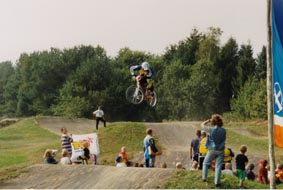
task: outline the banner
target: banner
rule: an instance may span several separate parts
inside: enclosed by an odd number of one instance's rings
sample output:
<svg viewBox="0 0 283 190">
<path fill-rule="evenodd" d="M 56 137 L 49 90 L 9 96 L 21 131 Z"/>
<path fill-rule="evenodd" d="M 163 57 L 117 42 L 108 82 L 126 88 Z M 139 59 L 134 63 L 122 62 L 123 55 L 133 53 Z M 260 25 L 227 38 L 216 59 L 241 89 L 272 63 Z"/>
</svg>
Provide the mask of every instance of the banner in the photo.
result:
<svg viewBox="0 0 283 190">
<path fill-rule="evenodd" d="M 90 146 L 89 149 L 91 154 L 99 155 L 100 152 L 98 140 L 98 137 L 96 133 L 90 133 L 92 134 L 75 135 L 73 134 L 72 136 L 73 140 L 73 144 L 72 148 L 76 149 L 73 151 L 80 151 L 81 148 L 82 150 L 82 143 L 85 142 L 89 142 Z"/>
<path fill-rule="evenodd" d="M 272 50 L 273 72 L 273 81 L 274 103 L 274 141 L 275 145 L 279 147 L 283 147 L 283 96 L 282 92 L 283 84 L 283 0 L 272 0 Z"/>
</svg>

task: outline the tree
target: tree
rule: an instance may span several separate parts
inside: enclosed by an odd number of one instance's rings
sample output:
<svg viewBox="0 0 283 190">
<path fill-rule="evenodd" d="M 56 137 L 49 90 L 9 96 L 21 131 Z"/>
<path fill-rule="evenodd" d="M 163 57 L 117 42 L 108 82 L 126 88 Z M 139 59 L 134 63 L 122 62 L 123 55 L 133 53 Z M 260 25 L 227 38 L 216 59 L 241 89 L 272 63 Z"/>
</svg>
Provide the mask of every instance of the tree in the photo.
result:
<svg viewBox="0 0 283 190">
<path fill-rule="evenodd" d="M 198 51 L 200 42 L 203 38 L 204 37 L 202 33 L 201 33 L 195 28 L 194 28 L 191 33 L 189 37 L 184 40 L 178 41 L 180 42 L 176 45 L 170 45 L 170 46 L 166 48 L 166 51 L 164 55 L 164 62 L 167 64 L 169 64 L 175 61 L 180 60 L 181 63 L 187 65 L 192 65 L 196 63 L 196 52 Z"/>
<path fill-rule="evenodd" d="M 220 72 L 216 66 L 219 59 L 219 53 L 220 49 L 219 45 L 222 32 L 219 28 L 209 28 L 208 32 L 205 34 L 205 38 L 201 41 L 199 49 L 197 55 L 198 60 L 196 64 L 192 66 L 190 81 L 190 85 L 189 89 L 192 89 L 189 93 L 190 99 L 189 114 L 191 118 L 200 119 L 207 117 L 213 113 L 218 112 L 218 105 L 216 104 L 216 100 L 219 89 L 218 89 L 220 81 L 221 71 Z"/>
<path fill-rule="evenodd" d="M 256 67 L 255 69 L 256 73 L 256 77 L 259 79 L 266 79 L 267 72 L 266 74 L 267 68 L 266 63 L 267 59 L 266 54 L 266 48 L 267 47 L 263 46 L 261 51 L 257 56 L 256 63 Z"/>
<path fill-rule="evenodd" d="M 233 82 L 233 90 L 236 97 L 239 91 L 244 85 L 248 78 L 253 76 L 254 74 L 256 65 L 255 60 L 253 57 L 253 50 L 250 44 L 246 45 L 241 45 L 241 47 L 239 51 L 239 59 L 238 63 L 236 67 L 237 71 L 237 76 L 235 80 Z"/>
<path fill-rule="evenodd" d="M 238 45 L 235 39 L 232 38 L 231 37 L 221 49 L 219 60 L 217 63 L 217 68 L 220 72 L 220 77 L 219 90 L 217 100 L 219 107 L 219 113 L 228 112 L 231 110 L 230 105 L 230 101 L 233 96 L 232 81 L 236 79 L 236 67 L 239 59 L 238 50 Z"/>
<path fill-rule="evenodd" d="M 163 75 L 158 90 L 158 94 L 160 94 L 158 101 L 157 107 L 157 111 L 159 112 L 161 118 L 166 118 L 174 120 L 175 119 L 181 120 L 186 118 L 187 116 L 189 105 L 188 107 L 189 101 L 189 95 L 190 91 L 187 84 L 188 80 L 190 76 L 189 66 L 181 64 L 180 61 L 176 61 L 164 68 Z"/>
<path fill-rule="evenodd" d="M 6 104 L 5 95 L 5 87 L 9 81 L 9 79 L 13 74 L 14 76 L 15 71 L 13 66 L 11 62 L 7 61 L 8 62 L 4 62 L 0 63 L 0 116 L 4 114 L 5 112 L 4 105 Z"/>
</svg>

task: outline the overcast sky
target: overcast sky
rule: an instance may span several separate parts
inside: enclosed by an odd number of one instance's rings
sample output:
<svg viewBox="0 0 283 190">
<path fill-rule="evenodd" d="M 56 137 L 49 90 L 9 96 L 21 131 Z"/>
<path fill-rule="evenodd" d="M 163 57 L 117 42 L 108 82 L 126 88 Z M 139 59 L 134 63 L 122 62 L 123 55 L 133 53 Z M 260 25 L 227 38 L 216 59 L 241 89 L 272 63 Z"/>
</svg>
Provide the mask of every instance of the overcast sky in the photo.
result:
<svg viewBox="0 0 283 190">
<path fill-rule="evenodd" d="M 211 26 L 220 27 L 224 32 L 221 39 L 222 46 L 230 36 L 234 37 L 239 44 L 250 42 L 253 47 L 256 54 L 260 52 L 262 46 L 266 44 L 267 39 L 266 24 L 266 0 L 0 0 L 0 62 L 8 60 L 15 62 L 23 52 L 30 53 L 34 51 L 44 50 L 48 50 L 52 47 L 63 49 L 64 48 L 71 48 L 77 45 L 85 45 L 102 46 L 110 56 L 116 56 L 119 50 L 124 47 L 128 47 L 133 50 L 139 50 L 159 54 L 164 53 L 166 47 L 171 44 L 175 44 L 189 36 L 194 26 L 201 31 L 207 31 L 207 28 Z"/>
</svg>

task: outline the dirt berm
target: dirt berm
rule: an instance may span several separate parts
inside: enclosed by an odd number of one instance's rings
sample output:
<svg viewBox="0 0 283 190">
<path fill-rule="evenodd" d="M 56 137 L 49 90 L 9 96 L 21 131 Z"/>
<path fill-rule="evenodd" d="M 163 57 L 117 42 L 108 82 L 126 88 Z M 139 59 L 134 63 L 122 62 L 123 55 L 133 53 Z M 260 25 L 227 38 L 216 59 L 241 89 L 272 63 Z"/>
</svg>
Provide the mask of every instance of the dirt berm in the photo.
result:
<svg viewBox="0 0 283 190">
<path fill-rule="evenodd" d="M 149 168 L 137 168 L 133 167 L 125 168 L 119 168 L 111 166 L 95 165 L 81 165 L 71 166 L 51 165 L 41 164 L 30 166 L 27 171 L 16 178 L 8 180 L 0 184 L 0 189 L 144 189 L 155 189 L 175 173 L 175 166 L 176 162 L 182 162 L 185 168 L 189 168 L 190 163 L 189 158 L 189 147 L 191 139 L 195 137 L 195 132 L 201 122 L 171 122 L 169 123 L 146 123 L 146 126 L 153 128 L 154 132 L 158 139 L 158 143 L 162 145 L 162 155 L 157 157 L 157 168 L 147 169 Z M 93 132 L 95 124 L 90 120 L 77 120 L 57 118 L 42 118 L 37 120 L 40 126 L 60 135 L 60 128 L 65 125 L 68 129 L 69 133 L 78 134 Z M 142 157 L 142 151 L 133 160 L 140 160 Z M 162 163 L 166 163 L 168 168 L 161 168 Z"/>
</svg>

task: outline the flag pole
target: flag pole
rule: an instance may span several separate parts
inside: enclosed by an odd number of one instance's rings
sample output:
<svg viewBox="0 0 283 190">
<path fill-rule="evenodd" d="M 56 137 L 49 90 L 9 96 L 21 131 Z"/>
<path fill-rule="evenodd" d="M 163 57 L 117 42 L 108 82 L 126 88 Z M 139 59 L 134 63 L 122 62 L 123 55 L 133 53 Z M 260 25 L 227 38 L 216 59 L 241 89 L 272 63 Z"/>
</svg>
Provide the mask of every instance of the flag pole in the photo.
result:
<svg viewBox="0 0 283 190">
<path fill-rule="evenodd" d="M 271 51 L 272 45 L 272 32 L 271 21 L 272 17 L 271 16 L 272 12 L 271 7 L 272 0 L 267 0 L 267 50 L 266 55 L 267 53 L 267 97 L 268 117 L 268 128 L 269 146 L 269 150 L 270 170 L 270 189 L 275 189 L 275 162 L 274 141 L 274 123 L 273 119 L 274 115 L 273 110 L 273 75 L 272 54 L 272 49 Z"/>
</svg>

